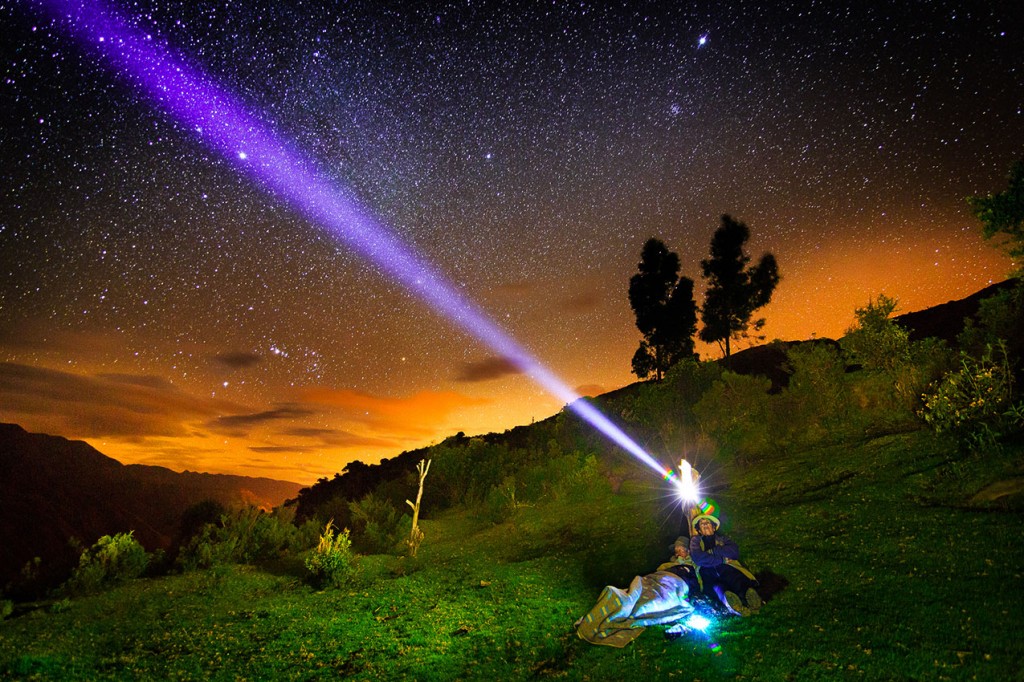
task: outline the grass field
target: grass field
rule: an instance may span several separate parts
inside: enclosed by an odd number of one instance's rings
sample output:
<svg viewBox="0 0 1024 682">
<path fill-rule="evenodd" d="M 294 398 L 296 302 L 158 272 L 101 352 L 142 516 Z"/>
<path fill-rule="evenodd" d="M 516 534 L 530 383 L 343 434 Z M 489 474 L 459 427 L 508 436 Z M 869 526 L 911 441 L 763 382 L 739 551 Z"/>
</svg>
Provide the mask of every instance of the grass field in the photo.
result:
<svg viewBox="0 0 1024 682">
<path fill-rule="evenodd" d="M 708 633 L 668 640 L 662 627 L 650 628 L 625 650 L 593 646 L 577 638 L 572 623 L 591 608 L 606 583 L 624 587 L 634 575 L 654 571 L 678 530 L 678 517 L 656 479 L 581 504 L 521 507 L 506 524 L 494 525 L 466 511 L 452 511 L 423 521 L 426 537 L 416 560 L 383 555 L 360 558 L 358 577 L 347 588 L 318 590 L 307 584 L 299 557 L 264 566 L 223 566 L 204 571 L 136 581 L 97 596 L 20 606 L 0 627 L 0 677 L 32 679 L 328 679 L 498 680 L 544 678 L 604 680 L 1024 680 L 1024 593 L 1021 494 L 1016 492 L 988 502 L 970 502 L 976 493 L 993 481 L 1014 481 L 1022 474 L 1020 445 L 998 458 L 962 459 L 921 431 L 803 452 L 744 468 L 707 473 L 723 511 L 723 530 L 739 542 L 747 566 L 781 577 L 759 615 L 715 621 Z M 423 504 L 429 515 L 429 478 Z"/>
</svg>

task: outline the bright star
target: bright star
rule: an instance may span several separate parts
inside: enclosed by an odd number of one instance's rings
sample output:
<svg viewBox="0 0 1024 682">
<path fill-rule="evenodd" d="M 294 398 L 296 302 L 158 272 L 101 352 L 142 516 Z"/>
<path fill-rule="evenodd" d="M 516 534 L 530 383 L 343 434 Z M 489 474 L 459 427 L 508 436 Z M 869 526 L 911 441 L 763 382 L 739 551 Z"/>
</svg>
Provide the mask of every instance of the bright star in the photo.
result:
<svg viewBox="0 0 1024 682">
<path fill-rule="evenodd" d="M 705 34 L 699 37 L 698 42 L 698 49 L 704 46 L 707 42 L 708 36 L 709 35 Z"/>
</svg>

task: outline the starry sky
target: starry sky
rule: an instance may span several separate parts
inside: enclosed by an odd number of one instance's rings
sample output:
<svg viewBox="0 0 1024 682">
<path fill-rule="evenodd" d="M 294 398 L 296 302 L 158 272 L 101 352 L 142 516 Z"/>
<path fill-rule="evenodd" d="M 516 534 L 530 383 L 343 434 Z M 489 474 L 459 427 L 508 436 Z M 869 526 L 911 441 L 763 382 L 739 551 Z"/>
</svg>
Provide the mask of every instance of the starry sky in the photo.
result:
<svg viewBox="0 0 1024 682">
<path fill-rule="evenodd" d="M 366 209 L 576 391 L 591 396 L 631 383 L 630 360 L 639 340 L 626 292 L 644 241 L 654 235 L 678 253 L 700 299 L 699 263 L 724 212 L 748 223 L 751 256 L 774 252 L 783 278 L 768 309 L 767 339 L 838 338 L 853 321 L 853 310 L 880 292 L 898 298 L 903 313 L 959 298 L 1004 278 L 1015 264 L 983 237 L 963 198 L 1004 189 L 1011 162 L 1024 156 L 1024 12 L 1018 2 L 727 1 L 659 2 L 304 2 L 296 0 L 141 0 L 113 5 L 133 26 L 214 80 Z M 371 463 L 455 434 L 497 431 L 548 417 L 564 405 L 465 330 L 420 301 L 379 267 L 234 164 L 113 68 L 100 49 L 77 40 L 30 0 L 0 0 L 0 150 L 0 421 L 85 441 L 123 462 L 312 482 L 356 459 Z"/>
</svg>

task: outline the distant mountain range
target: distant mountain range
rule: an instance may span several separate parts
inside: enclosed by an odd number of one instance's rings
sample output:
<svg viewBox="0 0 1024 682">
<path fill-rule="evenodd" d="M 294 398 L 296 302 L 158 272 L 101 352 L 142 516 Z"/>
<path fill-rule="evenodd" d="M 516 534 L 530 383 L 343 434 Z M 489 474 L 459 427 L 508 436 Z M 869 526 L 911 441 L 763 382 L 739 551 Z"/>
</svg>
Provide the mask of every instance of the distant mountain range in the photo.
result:
<svg viewBox="0 0 1024 682">
<path fill-rule="evenodd" d="M 43 434 L 33 434 L 14 424 L 0 424 L 0 588 L 18 576 L 21 568 L 36 556 L 43 558 L 42 570 L 65 568 L 76 559 L 68 538 L 75 538 L 88 547 L 101 536 L 133 530 L 135 536 L 147 549 L 168 548 L 178 533 L 183 513 L 195 504 L 211 499 L 229 508 L 247 504 L 270 508 L 296 496 L 302 485 L 273 479 L 189 472 L 178 473 L 164 467 L 124 464 L 104 455 L 86 443 Z"/>
</svg>

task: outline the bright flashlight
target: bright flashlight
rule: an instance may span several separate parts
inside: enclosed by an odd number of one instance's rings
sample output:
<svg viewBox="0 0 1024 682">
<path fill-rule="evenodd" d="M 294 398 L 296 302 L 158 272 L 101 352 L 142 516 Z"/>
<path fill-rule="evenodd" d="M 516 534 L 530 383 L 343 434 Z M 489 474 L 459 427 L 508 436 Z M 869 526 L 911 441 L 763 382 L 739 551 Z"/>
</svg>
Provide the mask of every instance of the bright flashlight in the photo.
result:
<svg viewBox="0 0 1024 682">
<path fill-rule="evenodd" d="M 708 618 L 698 614 L 693 614 L 685 621 L 685 625 L 691 629 L 703 632 L 710 626 L 711 622 Z"/>
<path fill-rule="evenodd" d="M 676 485 L 681 499 L 686 503 L 696 503 L 701 499 L 697 485 L 699 478 L 699 474 L 693 470 L 691 465 L 684 459 L 680 463 L 680 476 L 676 481 Z"/>
</svg>

